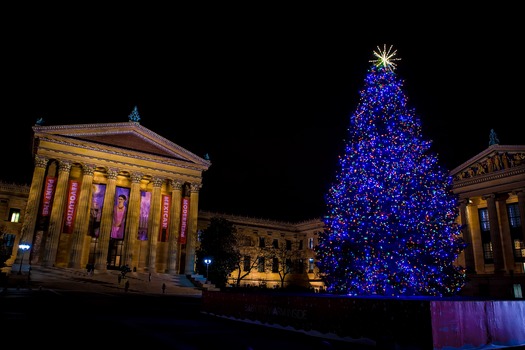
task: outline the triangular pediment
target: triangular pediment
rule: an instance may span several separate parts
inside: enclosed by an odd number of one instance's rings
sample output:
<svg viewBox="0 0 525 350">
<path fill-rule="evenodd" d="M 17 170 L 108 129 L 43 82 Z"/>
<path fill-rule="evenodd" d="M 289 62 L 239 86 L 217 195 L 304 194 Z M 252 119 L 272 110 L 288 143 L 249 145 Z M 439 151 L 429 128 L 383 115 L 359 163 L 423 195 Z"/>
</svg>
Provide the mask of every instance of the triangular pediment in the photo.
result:
<svg viewBox="0 0 525 350">
<path fill-rule="evenodd" d="M 72 125 L 66 125 L 44 126 L 36 125 L 32 127 L 35 134 L 52 136 L 65 137 L 79 141 L 83 141 L 111 147 L 116 147 L 128 150 L 195 163 L 210 166 L 208 161 L 179 146 L 150 130 L 144 127 L 137 122 L 125 122 L 121 123 L 82 124 Z"/>
<path fill-rule="evenodd" d="M 501 173 L 517 167 L 525 166 L 525 145 L 503 145 L 495 144 L 490 146 L 484 151 L 473 157 L 451 171 L 450 174 L 454 179 L 454 181 L 460 181 L 470 179 L 477 177 L 485 176 L 499 172 Z"/>
</svg>

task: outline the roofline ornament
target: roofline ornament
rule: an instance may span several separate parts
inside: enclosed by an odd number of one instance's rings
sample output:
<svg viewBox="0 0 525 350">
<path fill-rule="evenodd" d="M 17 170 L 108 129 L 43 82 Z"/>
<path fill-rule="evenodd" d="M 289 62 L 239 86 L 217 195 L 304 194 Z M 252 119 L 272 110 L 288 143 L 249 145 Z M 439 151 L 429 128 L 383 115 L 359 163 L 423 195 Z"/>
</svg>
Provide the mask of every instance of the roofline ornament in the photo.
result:
<svg viewBox="0 0 525 350">
<path fill-rule="evenodd" d="M 129 117 L 129 121 L 132 122 L 140 122 L 141 118 L 138 112 L 138 109 L 136 105 L 130 114 Z"/>
</svg>

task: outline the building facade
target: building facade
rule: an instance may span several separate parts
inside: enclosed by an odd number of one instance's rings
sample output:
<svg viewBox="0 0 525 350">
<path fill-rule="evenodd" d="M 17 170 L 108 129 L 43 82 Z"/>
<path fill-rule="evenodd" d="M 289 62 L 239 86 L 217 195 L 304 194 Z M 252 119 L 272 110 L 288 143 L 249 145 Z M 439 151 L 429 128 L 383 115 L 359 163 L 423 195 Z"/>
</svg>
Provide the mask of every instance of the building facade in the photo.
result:
<svg viewBox="0 0 525 350">
<path fill-rule="evenodd" d="M 317 219 L 296 223 L 289 223 L 258 218 L 254 218 L 199 211 L 198 230 L 200 232 L 207 228 L 213 217 L 221 217 L 233 223 L 236 231 L 237 243 L 241 258 L 240 267 L 231 273 L 227 282 L 232 286 L 262 288 L 280 288 L 297 287 L 319 291 L 323 289 L 324 285 L 320 278 L 315 262 L 315 255 L 314 248 L 317 243 L 318 235 L 323 229 L 323 222 Z"/>
<path fill-rule="evenodd" d="M 494 143 L 485 150 L 451 171 L 454 180 L 453 191 L 460 199 L 458 222 L 463 225 L 462 235 L 468 245 L 459 258 L 458 263 L 467 269 L 469 281 L 464 292 L 468 294 L 487 296 L 495 295 L 521 297 L 525 291 L 525 146 L 501 145 Z"/>
<path fill-rule="evenodd" d="M 2 222 L 0 225 L 0 269 L 5 272 L 2 265 L 1 267 L 2 262 L 7 261 L 7 265 L 11 265 L 14 261 L 19 243 L 19 233 L 21 232 L 23 212 L 26 206 L 27 200 L 29 193 L 29 186 L 16 184 L 11 184 L 0 182 L 0 217 Z"/>
<path fill-rule="evenodd" d="M 212 164 L 207 160 L 203 159 L 156 134 L 130 119 L 129 123 L 117 123 L 47 126 L 33 125 L 34 138 L 34 172 L 19 233 L 16 238 L 15 246 L 25 243 L 30 245 L 30 262 L 37 265 L 76 268 L 91 266 L 98 270 L 119 269 L 126 266 L 133 270 L 194 274 L 194 266 L 199 193 L 202 181 L 202 174 Z"/>
</svg>

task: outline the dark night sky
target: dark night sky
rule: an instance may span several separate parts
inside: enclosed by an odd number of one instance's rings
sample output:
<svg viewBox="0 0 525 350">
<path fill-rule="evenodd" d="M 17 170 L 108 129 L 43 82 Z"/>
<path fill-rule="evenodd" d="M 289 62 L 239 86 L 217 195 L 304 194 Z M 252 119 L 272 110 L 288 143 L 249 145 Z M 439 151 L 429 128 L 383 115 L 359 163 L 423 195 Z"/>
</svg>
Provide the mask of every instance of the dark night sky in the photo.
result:
<svg viewBox="0 0 525 350">
<path fill-rule="evenodd" d="M 324 214 L 324 197 L 336 172 L 337 157 L 342 151 L 350 114 L 356 109 L 360 90 L 377 46 L 392 45 L 400 58 L 397 73 L 405 82 L 405 93 L 422 122 L 424 138 L 433 140 L 433 150 L 446 168 L 451 170 L 488 147 L 490 129 L 495 129 L 501 144 L 524 144 L 523 121 L 524 70 L 519 55 L 523 41 L 523 27 L 517 8 L 447 10 L 414 8 L 401 17 L 394 15 L 391 4 L 378 13 L 333 9 L 334 15 L 315 9 L 282 11 L 252 11 L 237 8 L 220 15 L 212 9 L 202 12 L 157 10 L 152 13 L 141 8 L 127 9 L 126 14 L 108 11 L 103 16 L 85 11 L 51 17 L 37 13 L 11 13 L 16 20 L 3 31 L 2 52 L 1 94 L 3 167 L 0 179 L 6 182 L 30 184 L 33 167 L 31 154 L 32 126 L 41 117 L 50 125 L 127 121 L 133 107 L 137 105 L 143 126 L 200 156 L 210 155 L 212 166 L 204 174 L 199 209 L 210 211 L 293 222 L 318 218 Z"/>
</svg>

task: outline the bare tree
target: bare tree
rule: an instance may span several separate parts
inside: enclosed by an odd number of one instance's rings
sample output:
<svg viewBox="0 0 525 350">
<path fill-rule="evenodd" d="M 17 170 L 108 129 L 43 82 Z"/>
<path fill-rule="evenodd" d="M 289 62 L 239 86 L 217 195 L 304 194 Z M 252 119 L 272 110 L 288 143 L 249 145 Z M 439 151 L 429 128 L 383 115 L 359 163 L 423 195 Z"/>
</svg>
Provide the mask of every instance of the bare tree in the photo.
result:
<svg viewBox="0 0 525 350">
<path fill-rule="evenodd" d="M 285 281 L 290 273 L 298 276 L 292 280 L 287 282 L 294 284 L 306 276 L 305 272 L 307 267 L 305 256 L 305 251 L 302 247 L 301 241 L 281 240 L 275 239 L 271 242 L 262 237 L 258 237 L 256 243 L 251 236 L 238 234 L 237 241 L 239 244 L 239 256 L 232 280 L 234 281 L 236 287 L 240 287 L 242 281 L 250 276 L 255 271 L 261 273 L 272 273 L 278 275 L 281 289 L 285 287 Z"/>
<path fill-rule="evenodd" d="M 248 276 L 254 269 L 259 267 L 259 262 L 261 258 L 268 260 L 272 256 L 269 247 L 265 243 L 263 246 L 259 245 L 256 246 L 249 236 L 243 235 L 238 235 L 237 240 L 240 243 L 241 247 L 239 251 L 239 259 L 237 260 L 236 271 L 237 276 L 233 277 L 236 287 L 240 287 L 242 280 Z M 265 263 L 264 270 L 266 271 L 268 268 Z"/>
<path fill-rule="evenodd" d="M 306 268 L 305 253 L 300 245 L 300 241 L 293 242 L 289 240 L 285 240 L 283 244 L 269 246 L 269 253 L 272 258 L 268 263 L 270 266 L 272 272 L 278 273 L 281 285 L 281 288 L 284 288 L 287 276 L 292 273 L 299 273 L 303 274 Z"/>
</svg>

